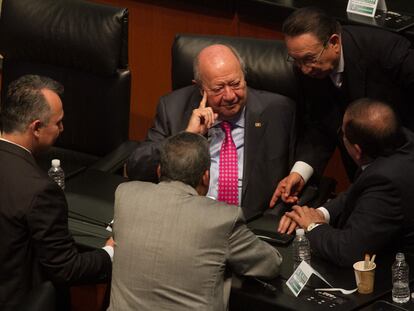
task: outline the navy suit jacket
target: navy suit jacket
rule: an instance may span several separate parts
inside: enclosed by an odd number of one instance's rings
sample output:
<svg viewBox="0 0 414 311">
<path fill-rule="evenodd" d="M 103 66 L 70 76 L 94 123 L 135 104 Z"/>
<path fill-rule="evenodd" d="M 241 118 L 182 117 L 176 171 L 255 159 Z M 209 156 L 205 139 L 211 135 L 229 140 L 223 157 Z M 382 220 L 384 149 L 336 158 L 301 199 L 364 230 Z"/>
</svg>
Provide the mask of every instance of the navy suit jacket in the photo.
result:
<svg viewBox="0 0 414 311">
<path fill-rule="evenodd" d="M 293 161 L 295 144 L 295 105 L 293 101 L 284 96 L 248 88 L 247 92 L 244 152 L 243 186 L 242 191 L 241 206 L 247 219 L 263 212 L 267 207 L 278 182 L 288 174 Z M 164 139 L 186 129 L 193 110 L 198 108 L 201 98 L 199 89 L 195 86 L 189 86 L 173 92 L 161 98 L 157 108 L 157 113 L 153 127 L 149 129 L 146 140 L 136 150 L 129 159 L 127 165 L 127 172 L 130 179 L 149 181 L 157 181 L 156 172 L 156 167 L 159 161 L 159 146 Z"/>
<path fill-rule="evenodd" d="M 339 265 L 350 266 L 355 262 L 363 259 L 365 253 L 378 254 L 379 259 L 388 253 L 394 256 L 397 251 L 403 252 L 407 255 L 414 255 L 414 210 L 412 206 L 414 199 L 414 192 L 412 188 L 414 177 L 414 145 L 411 139 L 390 156 L 377 158 L 361 173 L 350 188 L 325 206 L 328 210 L 331 218 L 330 225 L 324 224 L 317 227 L 307 234 L 313 251 Z"/>
<path fill-rule="evenodd" d="M 342 140 L 338 135 L 344 112 L 349 103 L 359 98 L 366 97 L 383 100 L 394 106 L 402 120 L 403 125 L 414 130 L 414 107 L 412 103 L 414 96 L 414 52 L 411 48 L 411 43 L 403 37 L 387 31 L 378 29 L 358 26 L 344 26 L 341 34 L 344 59 L 343 85 L 339 90 L 335 88 L 329 76 L 321 80 L 308 77 L 297 70 L 297 74 L 301 88 L 298 113 L 298 117 L 305 116 L 301 123 L 305 126 L 300 133 L 297 158 L 311 165 L 320 176 L 336 146 L 339 147 L 349 176 L 352 179 L 356 166 L 345 150 Z"/>
<path fill-rule="evenodd" d="M 68 229 L 68 213 L 66 200 L 63 191 L 37 165 L 32 155 L 20 147 L 0 140 L 0 237 L 0 301 L 0 310 L 15 310 L 17 305 L 24 302 L 25 295 L 43 281 L 49 279 L 58 284 L 65 284 L 73 282 L 96 282 L 108 279 L 111 271 L 111 261 L 109 255 L 102 249 L 80 254 Z"/>
</svg>

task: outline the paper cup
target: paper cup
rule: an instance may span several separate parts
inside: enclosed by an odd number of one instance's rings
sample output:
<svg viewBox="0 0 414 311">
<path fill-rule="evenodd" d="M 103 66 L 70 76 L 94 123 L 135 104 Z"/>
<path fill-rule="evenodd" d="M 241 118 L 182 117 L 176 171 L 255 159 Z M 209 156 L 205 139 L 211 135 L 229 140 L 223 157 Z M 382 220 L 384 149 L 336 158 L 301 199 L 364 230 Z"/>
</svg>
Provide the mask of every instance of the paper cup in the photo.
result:
<svg viewBox="0 0 414 311">
<path fill-rule="evenodd" d="M 355 263 L 354 263 L 353 267 L 354 269 L 357 288 L 358 288 L 358 292 L 362 294 L 369 294 L 373 292 L 374 288 L 375 271 L 376 265 L 375 263 L 370 264 L 368 269 L 364 267 L 365 261 L 359 261 Z"/>
</svg>

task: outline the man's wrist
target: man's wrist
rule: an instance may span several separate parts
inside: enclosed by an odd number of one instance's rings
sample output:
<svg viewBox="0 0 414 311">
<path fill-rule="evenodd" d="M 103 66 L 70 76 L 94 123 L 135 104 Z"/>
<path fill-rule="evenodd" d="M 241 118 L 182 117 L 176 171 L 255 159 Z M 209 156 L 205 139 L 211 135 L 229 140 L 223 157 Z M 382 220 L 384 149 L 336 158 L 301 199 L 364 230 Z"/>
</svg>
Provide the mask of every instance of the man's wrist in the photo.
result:
<svg viewBox="0 0 414 311">
<path fill-rule="evenodd" d="M 299 174 L 303 179 L 306 185 L 307 182 L 313 174 L 313 168 L 308 164 L 302 161 L 297 161 L 292 168 L 290 172 L 291 173 L 293 173 L 294 172 Z"/>
</svg>

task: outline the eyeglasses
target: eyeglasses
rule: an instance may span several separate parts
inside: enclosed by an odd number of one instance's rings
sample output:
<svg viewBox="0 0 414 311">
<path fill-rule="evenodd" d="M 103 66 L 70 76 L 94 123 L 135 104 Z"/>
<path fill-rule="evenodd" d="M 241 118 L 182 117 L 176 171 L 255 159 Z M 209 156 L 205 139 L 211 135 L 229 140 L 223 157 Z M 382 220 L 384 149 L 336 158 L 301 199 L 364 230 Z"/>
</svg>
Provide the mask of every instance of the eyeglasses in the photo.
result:
<svg viewBox="0 0 414 311">
<path fill-rule="evenodd" d="M 223 94 L 225 91 L 226 87 L 229 87 L 231 90 L 236 91 L 241 89 L 245 87 L 245 80 L 243 79 L 235 81 L 234 81 L 227 84 L 220 85 L 213 88 L 205 88 L 205 90 L 209 93 L 214 96 L 218 96 Z"/>
<path fill-rule="evenodd" d="M 315 64 L 318 63 L 319 60 L 323 53 L 327 47 L 328 43 L 328 41 L 326 41 L 323 45 L 323 47 L 321 51 L 316 56 L 314 55 L 308 55 L 306 56 L 302 59 L 295 58 L 289 55 L 287 57 L 287 61 L 294 64 L 298 66 L 310 66 Z"/>
</svg>

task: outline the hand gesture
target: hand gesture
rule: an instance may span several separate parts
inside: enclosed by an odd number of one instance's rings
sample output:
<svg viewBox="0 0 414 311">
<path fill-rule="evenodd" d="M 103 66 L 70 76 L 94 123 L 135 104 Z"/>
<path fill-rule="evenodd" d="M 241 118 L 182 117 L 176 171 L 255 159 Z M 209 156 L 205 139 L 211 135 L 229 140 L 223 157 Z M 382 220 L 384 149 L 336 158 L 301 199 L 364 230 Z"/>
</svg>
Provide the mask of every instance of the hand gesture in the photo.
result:
<svg viewBox="0 0 414 311">
<path fill-rule="evenodd" d="M 281 218 L 286 217 L 290 218 L 293 222 L 294 222 L 301 227 L 305 229 L 312 223 L 322 223 L 326 222 L 324 216 L 322 212 L 316 209 L 307 207 L 308 206 L 300 206 L 296 205 L 292 207 L 292 211 L 290 212 L 286 212 L 284 216 Z"/>
<path fill-rule="evenodd" d="M 280 197 L 285 203 L 296 203 L 298 200 L 298 195 L 302 190 L 305 184 L 304 180 L 300 174 L 293 171 L 292 173 L 280 181 L 273 195 L 269 204 L 269 208 L 273 208 Z"/>
<path fill-rule="evenodd" d="M 278 228 L 278 232 L 282 233 L 286 233 L 291 234 L 298 226 L 298 224 L 285 214 L 285 216 L 284 214 L 279 222 Z"/>
<path fill-rule="evenodd" d="M 204 90 L 203 97 L 198 108 L 193 110 L 191 117 L 187 126 L 186 131 L 194 133 L 203 135 L 207 133 L 208 129 L 212 127 L 218 116 L 218 114 L 213 112 L 212 107 L 206 107 L 207 101 L 207 94 Z"/>
</svg>

